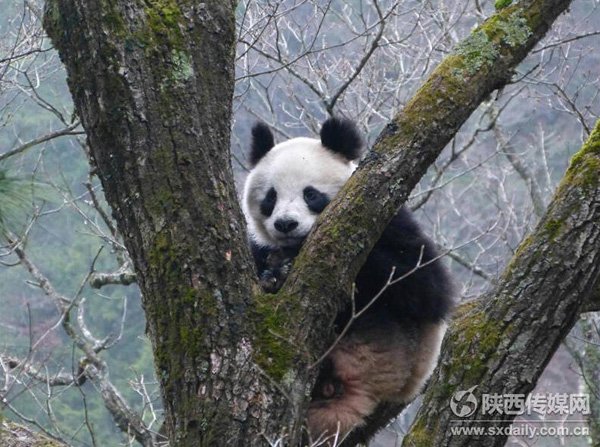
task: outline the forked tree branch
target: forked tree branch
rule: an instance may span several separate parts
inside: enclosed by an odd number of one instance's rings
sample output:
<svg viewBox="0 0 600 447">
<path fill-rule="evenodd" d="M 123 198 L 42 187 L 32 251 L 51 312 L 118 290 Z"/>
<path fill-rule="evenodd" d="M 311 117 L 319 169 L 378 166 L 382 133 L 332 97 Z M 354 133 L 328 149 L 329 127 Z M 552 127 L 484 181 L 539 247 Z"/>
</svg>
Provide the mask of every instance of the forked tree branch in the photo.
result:
<svg viewBox="0 0 600 447">
<path fill-rule="evenodd" d="M 298 258 L 291 277 L 277 296 L 261 294 L 253 285 L 249 257 L 244 242 L 240 209 L 236 206 L 228 151 L 222 149 L 228 141 L 233 77 L 233 3 L 212 1 L 191 4 L 182 0 L 139 4 L 117 1 L 107 6 L 81 0 L 50 0 L 47 5 L 45 25 L 66 65 L 77 111 L 86 130 L 99 175 L 133 261 L 141 288 L 165 407 L 168 436 L 182 446 L 211 445 L 226 438 L 232 444 L 258 445 L 261 438 L 279 439 L 284 431 L 287 443 L 296 444 L 307 402 L 307 385 L 316 373 L 307 368 L 326 348 L 328 340 L 324 336 L 337 313 L 349 299 L 352 281 L 387 223 L 438 154 L 477 106 L 494 90 L 506 84 L 516 66 L 570 3 L 566 0 L 524 0 L 497 13 L 471 34 L 433 73 L 406 108 L 385 128 L 373 151 L 326 212 Z"/>
<path fill-rule="evenodd" d="M 319 220 L 318 227 L 311 235 L 297 259 L 292 273 L 281 291 L 281 295 L 301 297 L 306 302 L 313 302 L 323 296 L 331 297 L 331 302 L 316 310 L 318 315 L 306 315 L 306 319 L 316 327 L 331 319 L 348 300 L 351 284 L 372 247 L 398 208 L 441 151 L 468 117 L 490 93 L 508 82 L 516 66 L 543 36 L 554 20 L 571 2 L 564 0 L 532 0 L 520 2 L 497 13 L 472 32 L 437 68 L 404 109 L 387 126 L 377 140 L 371 152 Z M 318 352 L 322 347 L 323 341 L 315 340 Z"/>
<path fill-rule="evenodd" d="M 327 326 L 349 299 L 352 282 L 374 244 L 391 218 L 430 165 L 468 117 L 493 90 L 501 88 L 509 81 L 515 67 L 544 35 L 558 15 L 568 7 L 570 0 L 530 0 L 521 2 L 500 11 L 477 28 L 439 65 L 405 108 L 387 126 L 377 140 L 371 152 L 319 220 L 316 230 L 311 234 L 296 261 L 292 273 L 279 293 L 279 311 L 288 315 L 300 315 L 298 325 L 290 328 L 288 321 L 281 331 L 311 354 L 325 351 L 329 340 L 321 336 L 312 336 L 306 334 L 321 334 L 316 328 Z M 303 360 L 301 352 L 293 364 L 301 366 Z M 319 306 L 307 304 L 321 302 Z"/>
</svg>

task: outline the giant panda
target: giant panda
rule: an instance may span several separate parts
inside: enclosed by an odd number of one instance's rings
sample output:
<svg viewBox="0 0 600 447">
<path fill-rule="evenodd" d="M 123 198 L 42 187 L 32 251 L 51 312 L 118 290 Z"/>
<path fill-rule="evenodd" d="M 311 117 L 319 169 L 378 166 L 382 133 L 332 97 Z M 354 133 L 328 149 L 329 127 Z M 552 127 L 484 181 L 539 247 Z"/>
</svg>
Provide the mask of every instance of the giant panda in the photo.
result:
<svg viewBox="0 0 600 447">
<path fill-rule="evenodd" d="M 372 250 L 355 281 L 355 312 L 359 312 L 372 302 L 360 317 L 354 320 L 343 337 L 334 347 L 322 363 L 308 409 L 307 426 L 312 439 L 330 435 L 343 436 L 365 423 L 365 419 L 383 402 L 407 403 L 417 395 L 435 367 L 452 302 L 452 289 L 449 277 L 432 242 L 424 235 L 408 210 L 402 207 L 393 218 Z M 251 168 L 244 185 L 242 206 L 247 221 L 251 248 L 261 284 L 269 292 L 277 291 L 289 270 L 290 265 L 319 215 L 352 174 L 362 153 L 363 141 L 353 121 L 333 117 L 325 121 L 320 131 L 320 138 L 294 138 L 276 145 L 271 130 L 263 123 L 257 123 L 252 130 L 252 142 L 249 157 Z M 335 319 L 335 330 L 340 334 L 352 318 L 348 308 Z M 393 270 L 396 281 L 381 292 Z"/>
</svg>

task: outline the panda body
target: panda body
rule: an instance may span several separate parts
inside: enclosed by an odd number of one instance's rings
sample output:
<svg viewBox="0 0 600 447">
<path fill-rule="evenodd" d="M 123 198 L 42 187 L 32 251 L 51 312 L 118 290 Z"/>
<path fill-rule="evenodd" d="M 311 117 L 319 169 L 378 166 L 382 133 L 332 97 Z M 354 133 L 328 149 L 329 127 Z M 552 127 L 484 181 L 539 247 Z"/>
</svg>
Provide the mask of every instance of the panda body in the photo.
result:
<svg viewBox="0 0 600 447">
<path fill-rule="evenodd" d="M 452 292 L 448 276 L 431 241 L 424 235 L 408 210 L 401 208 L 383 232 L 356 278 L 355 311 L 363 313 L 352 321 L 346 333 L 323 361 L 312 395 L 307 418 L 307 425 L 312 438 L 339 433 L 343 435 L 364 424 L 366 419 L 383 402 L 409 402 L 417 395 L 435 367 L 452 302 Z M 242 205 L 248 223 L 251 248 L 262 285 L 267 291 L 274 292 L 280 287 L 296 255 L 318 216 L 352 174 L 362 150 L 362 140 L 352 121 L 331 118 L 323 124 L 319 139 L 297 138 L 275 145 L 271 131 L 261 122 L 254 127 L 250 159 L 253 166 L 245 182 Z M 351 308 L 336 317 L 335 329 L 339 334 L 349 323 L 352 316 Z M 395 281 L 384 288 L 392 273 Z"/>
</svg>

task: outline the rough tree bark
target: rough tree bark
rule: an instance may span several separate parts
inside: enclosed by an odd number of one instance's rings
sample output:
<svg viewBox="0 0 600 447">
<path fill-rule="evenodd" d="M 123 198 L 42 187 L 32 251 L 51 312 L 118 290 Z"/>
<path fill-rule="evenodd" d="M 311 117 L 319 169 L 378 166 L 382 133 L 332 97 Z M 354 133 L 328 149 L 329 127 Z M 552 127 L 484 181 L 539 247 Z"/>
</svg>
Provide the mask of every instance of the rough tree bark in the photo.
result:
<svg viewBox="0 0 600 447">
<path fill-rule="evenodd" d="M 171 445 L 214 445 L 215 439 L 241 439 L 265 429 L 264 399 L 273 392 L 263 387 L 249 356 L 253 330 L 247 315 L 253 284 L 252 271 L 245 241 L 244 221 L 236 200 L 229 154 L 235 26 L 233 1 L 186 2 L 164 1 L 78 1 L 60 0 L 46 3 L 45 26 L 67 67 L 69 87 L 85 129 L 104 191 L 136 268 L 164 402 Z"/>
<path fill-rule="evenodd" d="M 47 0 L 44 25 L 66 65 L 70 89 L 89 140 L 98 173 L 135 267 L 141 288 L 166 414 L 167 429 L 172 445 L 259 445 L 285 435 L 291 444 L 297 440 L 315 369 L 308 367 L 327 346 L 332 319 L 348 299 L 351 282 L 381 231 L 427 168 L 479 103 L 511 78 L 512 71 L 570 2 L 566 0 L 527 0 L 504 9 L 480 26 L 439 66 L 409 104 L 384 131 L 372 153 L 326 213 L 298 259 L 293 274 L 278 295 L 266 295 L 257 290 L 245 242 L 243 219 L 236 201 L 229 161 L 229 130 L 233 78 L 234 2 L 209 1 L 198 3 L 179 0 Z"/>
<path fill-rule="evenodd" d="M 455 392 L 477 386 L 475 394 L 478 398 L 484 393 L 527 395 L 534 387 L 538 378 L 561 341 L 570 330 L 588 301 L 597 293 L 600 282 L 600 141 L 600 120 L 589 139 L 574 157 L 548 209 L 533 233 L 524 240 L 493 291 L 486 297 L 479 299 L 457 316 L 446 339 L 438 367 L 428 387 L 422 408 L 410 432 L 404 441 L 404 446 L 503 446 L 507 437 L 485 435 L 469 439 L 452 435 L 450 427 L 458 425 L 469 425 L 469 420 L 487 419 L 480 406 L 475 413 L 458 424 L 448 405 L 439 404 L 449 402 Z M 494 414 L 494 422 L 485 426 L 506 426 L 514 419 L 514 415 Z"/>
</svg>

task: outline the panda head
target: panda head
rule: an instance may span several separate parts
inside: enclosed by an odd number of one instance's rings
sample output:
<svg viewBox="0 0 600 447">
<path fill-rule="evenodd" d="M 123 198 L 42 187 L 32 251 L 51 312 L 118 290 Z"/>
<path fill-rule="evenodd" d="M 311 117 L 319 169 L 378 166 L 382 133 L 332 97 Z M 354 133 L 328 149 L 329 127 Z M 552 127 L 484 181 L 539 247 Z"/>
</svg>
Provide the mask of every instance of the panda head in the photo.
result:
<svg viewBox="0 0 600 447">
<path fill-rule="evenodd" d="M 362 139 L 354 123 L 348 120 L 336 118 L 331 118 L 323 123 L 320 133 L 320 139 L 306 138 L 295 138 L 276 145 L 270 129 L 263 123 L 256 124 L 252 130 L 252 143 L 250 157 L 252 168 L 245 182 L 242 205 L 249 227 L 250 234 L 256 245 L 270 247 L 296 247 L 302 243 L 311 229 L 317 217 L 349 178 L 356 167 L 355 161 L 360 157 L 363 145 Z"/>
</svg>

